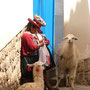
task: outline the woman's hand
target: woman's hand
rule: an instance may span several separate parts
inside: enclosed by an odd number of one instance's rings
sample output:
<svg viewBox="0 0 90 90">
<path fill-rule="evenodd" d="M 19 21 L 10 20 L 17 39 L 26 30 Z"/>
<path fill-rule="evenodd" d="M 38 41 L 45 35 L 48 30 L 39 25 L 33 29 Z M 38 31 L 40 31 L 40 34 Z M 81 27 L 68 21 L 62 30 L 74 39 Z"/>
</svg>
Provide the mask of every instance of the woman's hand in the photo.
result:
<svg viewBox="0 0 90 90">
<path fill-rule="evenodd" d="M 42 38 L 40 41 L 39 39 L 39 45 L 38 43 L 39 47 L 40 47 L 44 46 L 44 42 Z"/>
<path fill-rule="evenodd" d="M 42 42 L 37 45 L 40 47 L 44 46 L 44 42 Z"/>
<path fill-rule="evenodd" d="M 39 43 L 42 43 L 43 41 L 43 39 L 39 40 Z"/>
</svg>

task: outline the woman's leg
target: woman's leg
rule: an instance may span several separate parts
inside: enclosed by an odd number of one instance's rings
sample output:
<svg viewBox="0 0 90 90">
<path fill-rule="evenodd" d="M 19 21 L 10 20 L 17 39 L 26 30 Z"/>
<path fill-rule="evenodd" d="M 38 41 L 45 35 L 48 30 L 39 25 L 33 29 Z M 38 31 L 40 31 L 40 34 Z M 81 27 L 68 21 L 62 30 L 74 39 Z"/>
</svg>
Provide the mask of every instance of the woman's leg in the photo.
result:
<svg viewBox="0 0 90 90">
<path fill-rule="evenodd" d="M 52 87 L 52 86 L 49 81 L 48 78 L 47 73 L 49 72 L 44 71 L 44 76 L 45 84 L 48 89 L 49 90 L 54 90 Z"/>
</svg>

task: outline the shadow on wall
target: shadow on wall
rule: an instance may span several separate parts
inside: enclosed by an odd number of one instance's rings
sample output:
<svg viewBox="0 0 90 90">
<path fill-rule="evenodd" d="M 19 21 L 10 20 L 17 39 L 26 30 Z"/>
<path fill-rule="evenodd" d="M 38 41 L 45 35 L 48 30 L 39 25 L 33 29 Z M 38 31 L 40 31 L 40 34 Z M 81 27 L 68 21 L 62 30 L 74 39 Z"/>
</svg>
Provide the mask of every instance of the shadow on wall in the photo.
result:
<svg viewBox="0 0 90 90">
<path fill-rule="evenodd" d="M 79 48 L 81 52 L 81 54 L 83 54 L 84 55 L 85 53 L 84 59 L 85 58 L 86 58 L 88 54 L 90 56 L 89 52 L 90 54 L 90 18 L 89 9 L 88 0 L 81 0 L 81 2 L 79 2 L 76 4 L 76 8 L 75 13 L 72 9 L 70 13 L 70 18 L 68 22 L 64 23 L 64 31 L 65 35 L 64 33 L 65 37 L 68 33 L 72 33 L 78 37 L 79 39 L 77 42 L 78 46 L 79 44 Z"/>
</svg>

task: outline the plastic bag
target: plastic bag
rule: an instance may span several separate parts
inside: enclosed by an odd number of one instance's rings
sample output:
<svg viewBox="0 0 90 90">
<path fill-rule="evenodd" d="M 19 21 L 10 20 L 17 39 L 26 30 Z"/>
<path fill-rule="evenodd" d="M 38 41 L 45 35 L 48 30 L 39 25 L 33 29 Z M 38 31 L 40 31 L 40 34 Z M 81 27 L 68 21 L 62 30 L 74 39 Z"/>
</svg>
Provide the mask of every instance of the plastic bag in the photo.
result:
<svg viewBox="0 0 90 90">
<path fill-rule="evenodd" d="M 45 63 L 46 66 L 49 66 L 50 64 L 50 55 L 46 46 L 45 44 L 43 47 L 40 47 L 39 52 L 39 61 L 43 61 L 41 62 Z"/>
<path fill-rule="evenodd" d="M 41 62 L 45 63 L 46 66 L 49 66 L 50 64 L 50 55 L 48 50 L 45 44 L 44 45 L 43 47 L 40 47 L 39 52 L 39 61 L 43 61 Z M 38 33 L 37 35 L 40 41 L 41 40 L 43 39 L 42 35 Z M 44 42 L 44 41 L 43 40 L 43 42 Z"/>
</svg>

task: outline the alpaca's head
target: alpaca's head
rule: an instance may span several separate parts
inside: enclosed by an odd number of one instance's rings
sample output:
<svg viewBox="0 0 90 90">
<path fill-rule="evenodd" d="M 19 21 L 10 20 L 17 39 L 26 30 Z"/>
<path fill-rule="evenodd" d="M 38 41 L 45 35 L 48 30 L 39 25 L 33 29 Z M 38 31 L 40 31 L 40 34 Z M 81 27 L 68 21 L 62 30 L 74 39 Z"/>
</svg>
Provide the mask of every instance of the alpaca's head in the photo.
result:
<svg viewBox="0 0 90 90">
<path fill-rule="evenodd" d="M 73 43 L 73 40 L 78 40 L 78 38 L 72 34 L 69 34 L 65 37 L 63 38 L 69 42 L 69 43 Z"/>
<path fill-rule="evenodd" d="M 45 68 L 45 64 L 43 62 L 39 61 L 34 63 L 34 69 L 37 71 L 35 72 L 43 71 Z"/>
<path fill-rule="evenodd" d="M 41 74 L 42 76 L 43 72 L 44 68 L 45 70 L 45 64 L 43 62 L 39 61 L 38 61 L 33 64 L 28 64 L 28 66 L 33 67 L 33 72 L 36 76 L 37 73 L 37 75 Z"/>
</svg>

